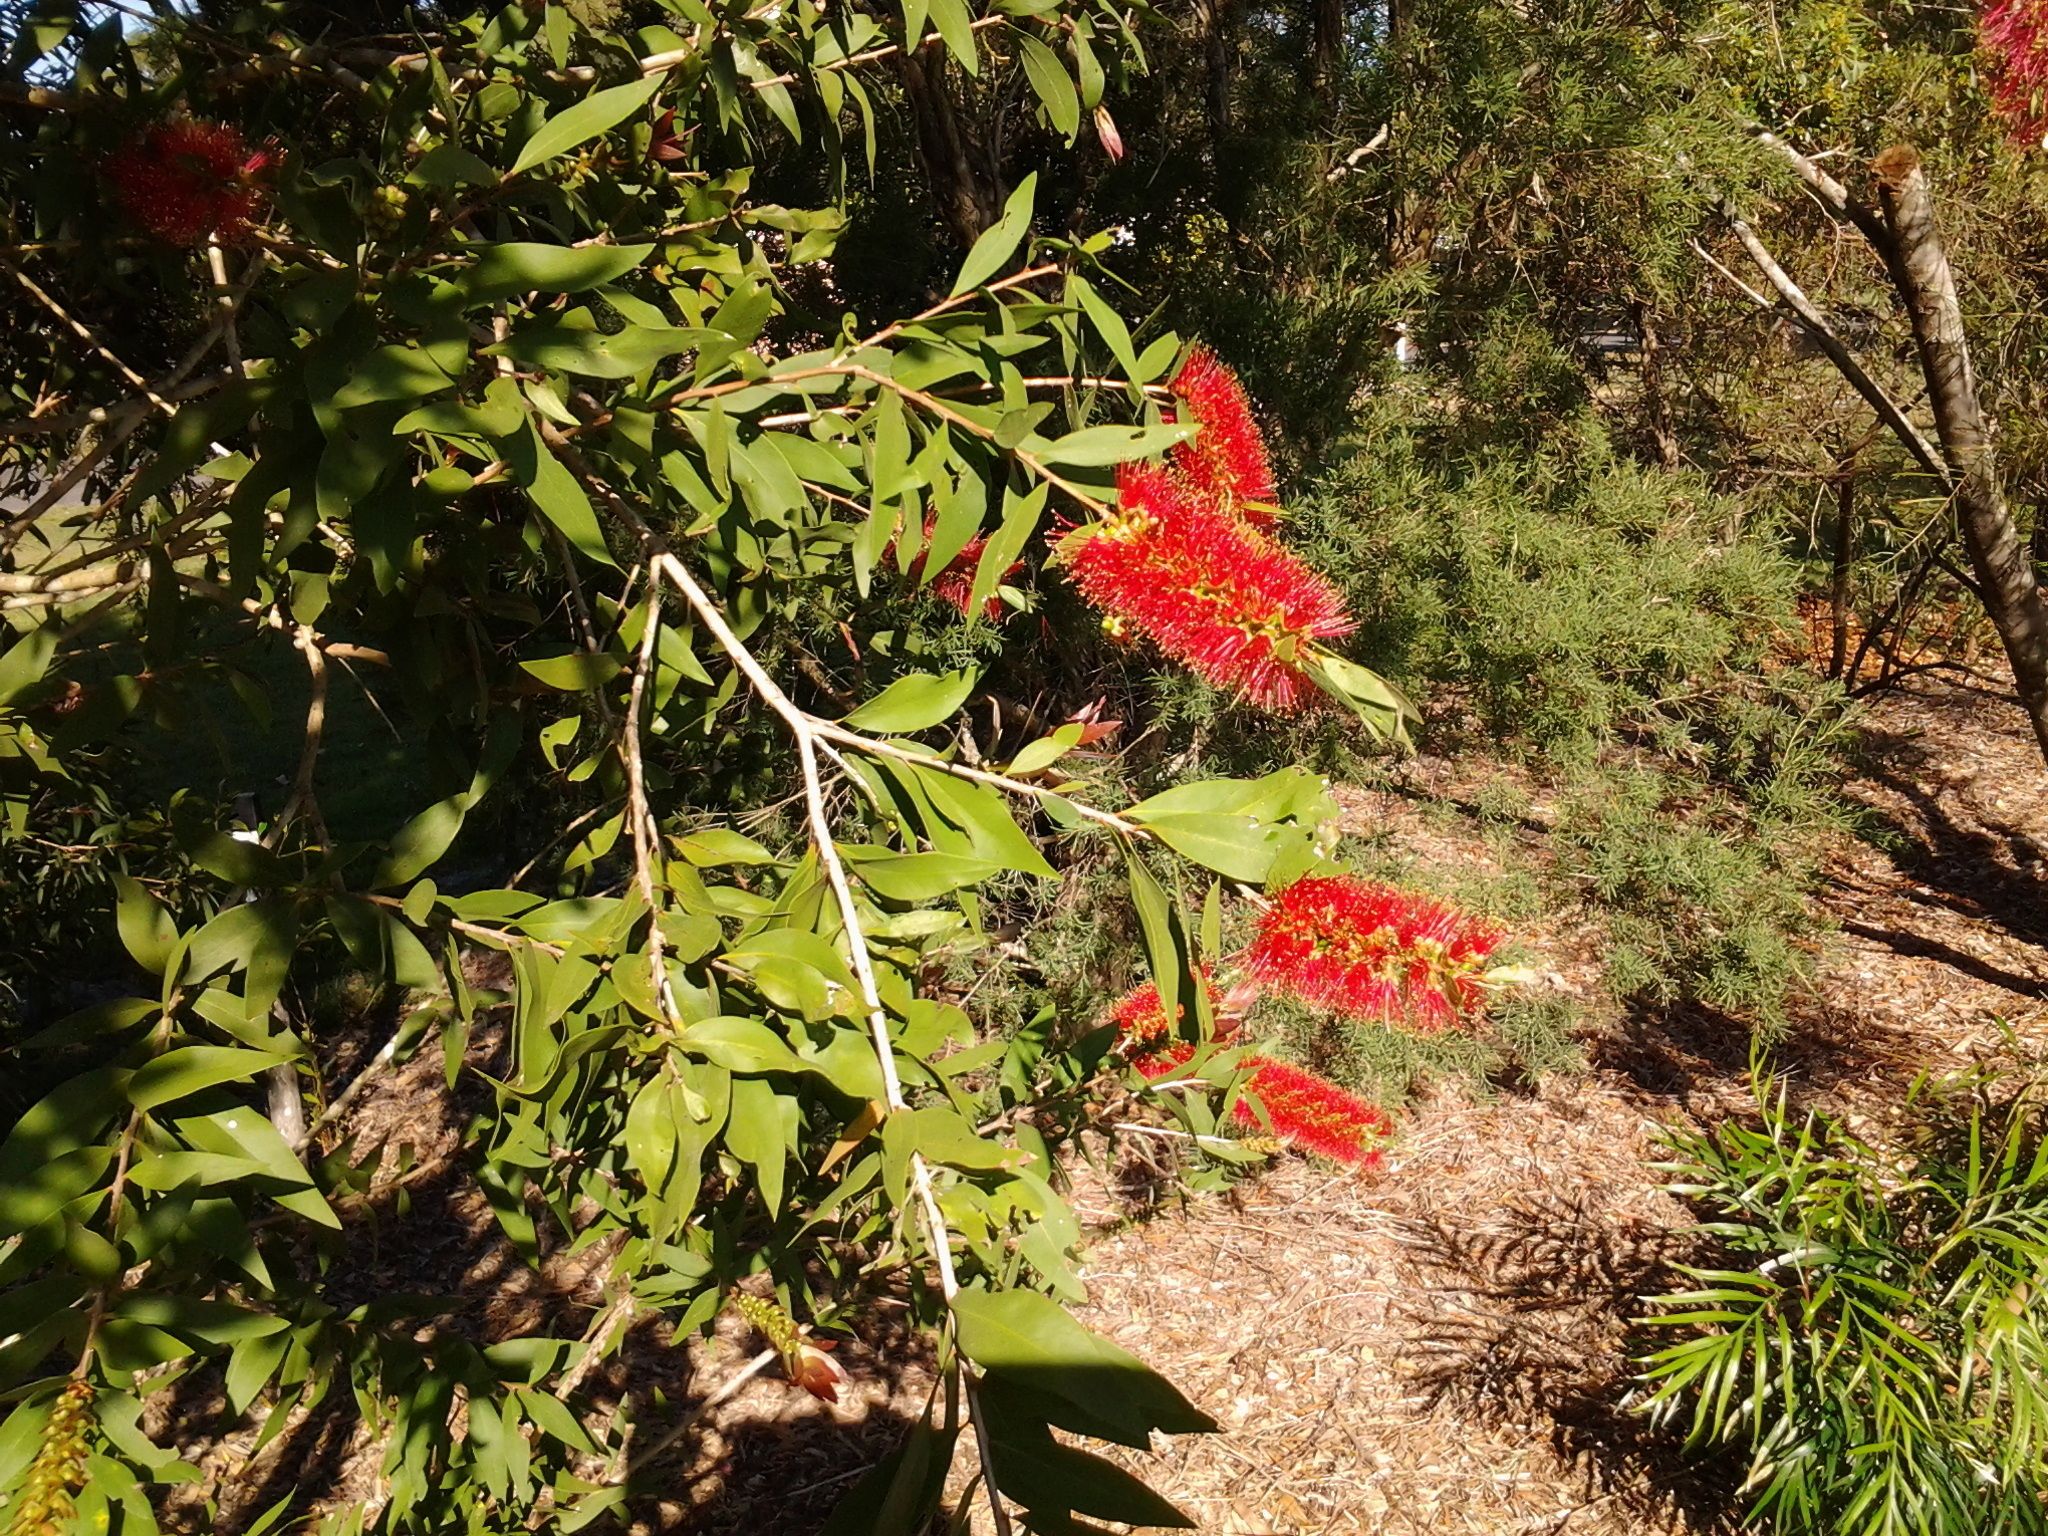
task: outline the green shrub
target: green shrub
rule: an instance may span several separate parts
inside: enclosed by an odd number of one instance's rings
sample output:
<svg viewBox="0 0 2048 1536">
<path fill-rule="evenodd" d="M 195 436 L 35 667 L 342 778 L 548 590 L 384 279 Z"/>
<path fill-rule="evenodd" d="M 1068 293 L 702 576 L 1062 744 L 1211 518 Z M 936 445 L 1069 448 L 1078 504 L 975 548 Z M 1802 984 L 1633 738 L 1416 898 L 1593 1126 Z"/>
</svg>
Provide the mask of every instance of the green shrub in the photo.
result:
<svg viewBox="0 0 2048 1536">
<path fill-rule="evenodd" d="M 1761 836 L 1759 824 L 1733 797 L 1680 784 L 1667 774 L 1639 772 L 1588 777 L 1565 806 L 1558 830 L 1561 880 L 1580 889 L 1608 925 L 1608 982 L 1618 997 L 1662 1004 L 1699 1003 L 1750 1021 L 1768 1035 L 1785 1029 L 1788 998 L 1813 974 L 1812 941 L 1820 925 L 1804 899 L 1813 871 L 1796 846 Z"/>
<path fill-rule="evenodd" d="M 1670 1189 L 1698 1205 L 1713 1255 L 1684 1271 L 1694 1284 L 1652 1299 L 1648 1326 L 1676 1339 L 1643 1360 L 1653 1416 L 1686 1422 L 1692 1444 L 1733 1447 L 1749 1459 L 1750 1520 L 1791 1536 L 1951 1536 L 2048 1531 L 2043 1456 L 2048 1444 L 2048 1346 L 2038 1282 L 2048 1263 L 2048 1149 L 2036 1083 L 2016 1092 L 1995 1081 L 1917 1089 L 1912 1106 L 1924 1123 L 1901 1152 L 1883 1151 L 1821 1113 L 1798 1114 L 1764 1088 L 1756 1126 L 1727 1122 L 1709 1133 L 1673 1132 Z"/>
<path fill-rule="evenodd" d="M 1552 759 L 1583 762 L 1620 734 L 1650 734 L 1691 718 L 1686 703 L 1732 674 L 1757 671 L 1773 636 L 1792 622 L 1797 567 L 1763 541 L 1720 537 L 1732 513 L 1701 479 L 1652 470 L 1617 456 L 1595 429 L 1536 453 L 1505 447 L 1457 452 L 1415 426 L 1368 422 L 1366 445 L 1331 474 L 1296 512 L 1297 537 L 1350 592 L 1363 632 L 1361 651 L 1414 687 L 1454 689 L 1486 731 Z"/>
</svg>

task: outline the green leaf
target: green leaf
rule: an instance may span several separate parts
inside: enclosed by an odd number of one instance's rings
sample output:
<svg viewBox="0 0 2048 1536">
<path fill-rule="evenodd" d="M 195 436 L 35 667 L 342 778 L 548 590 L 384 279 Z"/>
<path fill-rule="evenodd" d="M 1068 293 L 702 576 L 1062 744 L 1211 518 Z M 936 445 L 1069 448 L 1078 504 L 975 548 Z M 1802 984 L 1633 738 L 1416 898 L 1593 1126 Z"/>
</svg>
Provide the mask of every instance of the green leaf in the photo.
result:
<svg viewBox="0 0 2048 1536">
<path fill-rule="evenodd" d="M 615 334 L 556 324 L 531 324 L 515 329 L 504 342 L 485 349 L 486 355 L 509 356 L 538 366 L 601 379 L 631 379 L 664 358 L 703 347 L 709 342 L 730 340 L 721 332 L 706 329 L 634 324 Z"/>
<path fill-rule="evenodd" d="M 133 1108 L 149 1111 L 219 1084 L 251 1081 L 290 1055 L 235 1047 L 191 1046 L 169 1051 L 138 1068 L 128 1082 L 126 1097 Z"/>
<path fill-rule="evenodd" d="M 1127 380 L 1141 381 L 1140 365 L 1127 325 L 1116 312 L 1079 273 L 1071 273 L 1066 281 L 1069 300 L 1078 303 L 1124 370 Z"/>
<path fill-rule="evenodd" d="M 998 1432 L 993 1437 L 993 1460 L 996 1482 L 1003 1492 L 1032 1510 L 1070 1511 L 1145 1528 L 1194 1529 L 1196 1523 L 1130 1473 L 1099 1456 L 1055 1442 L 1049 1434 L 1011 1436 Z"/>
<path fill-rule="evenodd" d="M 977 46 L 972 25 L 972 14 L 965 0 L 929 0 L 930 16 L 947 49 L 970 77 L 978 74 L 979 62 Z"/>
<path fill-rule="evenodd" d="M 979 679 L 978 669 L 968 669 L 940 674 L 908 674 L 893 681 L 882 692 L 858 707 L 841 722 L 848 728 L 890 734 L 904 734 L 926 729 L 949 719 L 959 711 Z"/>
<path fill-rule="evenodd" d="M 407 823 L 391 839 L 389 850 L 370 883 L 373 888 L 386 888 L 411 882 L 441 858 L 460 831 L 473 796 L 466 791 L 430 806 Z"/>
<path fill-rule="evenodd" d="M 1380 740 L 1405 744 L 1408 739 L 1408 723 L 1421 717 L 1413 704 L 1401 690 L 1371 669 L 1329 653 L 1318 653 L 1308 661 L 1309 674 L 1323 689 L 1351 709 L 1374 736 Z"/>
<path fill-rule="evenodd" d="M 1029 229 L 1035 195 L 1036 175 L 1034 171 L 1023 180 L 1007 201 L 1002 216 L 977 239 L 964 262 L 952 291 L 952 296 L 961 295 L 985 283 L 1009 263 Z"/>
<path fill-rule="evenodd" d="M 1042 461 L 1062 467 L 1102 467 L 1155 456 L 1188 437 L 1190 429 L 1185 423 L 1154 426 L 1097 426 L 1070 433 L 1033 450 Z"/>
<path fill-rule="evenodd" d="M 617 563 L 610 552 L 588 496 L 572 474 L 549 450 L 531 421 L 523 434 L 503 440 L 499 445 L 517 483 L 524 487 L 537 509 L 568 539 L 569 543 L 588 558 L 601 565 L 616 568 Z"/>
<path fill-rule="evenodd" d="M 1055 1302 L 1037 1292 L 964 1290 L 955 1297 L 952 1309 L 958 1325 L 960 1348 L 978 1367 L 1010 1377 L 1029 1388 L 1072 1401 L 1102 1422 L 1122 1430 L 1125 1444 L 1144 1447 L 1154 1429 L 1168 1433 L 1213 1432 L 1218 1426 L 1162 1377 L 1132 1355 L 1084 1327 Z"/>
<path fill-rule="evenodd" d="M 1039 480 L 1028 493 L 1020 495 L 1013 488 L 1005 487 L 1003 520 L 985 546 L 977 567 L 968 607 L 969 615 L 980 615 L 1037 529 L 1050 492 L 1050 486 Z"/>
<path fill-rule="evenodd" d="M 117 929 L 123 945 L 139 965 L 154 975 L 162 975 L 179 936 L 175 923 L 168 912 L 144 886 L 126 874 L 116 873 L 113 877 L 117 892 Z"/>
<path fill-rule="evenodd" d="M 1073 82 L 1056 54 L 1036 38 L 1018 29 L 1015 34 L 1026 75 L 1033 90 L 1043 104 L 1056 131 L 1070 143 L 1078 132 L 1081 114 L 1080 102 Z"/>
<path fill-rule="evenodd" d="M 409 344 L 391 344 L 374 349 L 359 362 L 344 385 L 329 397 L 335 409 L 348 409 L 364 405 L 414 399 L 452 386 L 458 380 L 423 348 Z"/>
<path fill-rule="evenodd" d="M 975 855 L 1001 863 L 1004 867 L 1044 878 L 1056 878 L 1056 872 L 1012 817 L 1009 798 L 1000 790 L 933 769 L 915 768 L 919 784 L 942 817 L 966 833 Z"/>
<path fill-rule="evenodd" d="M 720 1016 L 690 1024 L 675 1039 L 680 1047 L 734 1073 L 799 1072 L 814 1070 L 811 1065 L 797 1056 L 781 1036 L 760 1021 L 736 1016 Z"/>
<path fill-rule="evenodd" d="M 1237 881 L 1253 884 L 1264 883 L 1284 843 L 1304 840 L 1309 834 L 1299 829 L 1258 823 L 1254 818 L 1212 813 L 1185 813 L 1154 816 L 1145 825 L 1180 856 Z"/>
<path fill-rule="evenodd" d="M 666 74 L 654 73 L 630 82 L 593 93 L 549 118 L 522 148 L 510 171 L 515 175 L 576 148 L 610 130 L 645 106 L 665 82 Z"/>
<path fill-rule="evenodd" d="M 884 1179 L 893 1199 L 902 1200 L 907 1190 L 906 1171 L 912 1153 L 921 1154 L 927 1161 L 969 1171 L 1015 1171 L 1032 1161 L 1031 1153 L 981 1137 L 957 1110 L 940 1105 L 929 1108 L 891 1113 L 883 1122 Z"/>
<path fill-rule="evenodd" d="M 928 900 L 989 880 L 1005 867 L 992 861 L 941 852 L 931 852 L 861 860 L 855 870 L 862 881 L 887 900 L 911 902 Z"/>
<path fill-rule="evenodd" d="M 797 1101 L 778 1092 L 768 1080 L 756 1077 L 743 1077 L 733 1080 L 725 1140 L 733 1155 L 754 1169 L 764 1204 L 771 1218 L 781 1215 L 789 1142 L 796 1125 Z"/>
<path fill-rule="evenodd" d="M 44 626 L 17 637 L 5 652 L 0 654 L 0 706 L 6 706 L 22 693 L 42 680 L 55 653 L 59 630 L 54 626 Z"/>
<path fill-rule="evenodd" d="M 642 264 L 654 249 L 653 244 L 562 246 L 533 242 L 511 242 L 470 248 L 475 257 L 473 265 L 456 277 L 455 284 L 469 303 L 489 303 L 534 291 L 562 293 L 579 292 L 614 281 Z"/>
</svg>

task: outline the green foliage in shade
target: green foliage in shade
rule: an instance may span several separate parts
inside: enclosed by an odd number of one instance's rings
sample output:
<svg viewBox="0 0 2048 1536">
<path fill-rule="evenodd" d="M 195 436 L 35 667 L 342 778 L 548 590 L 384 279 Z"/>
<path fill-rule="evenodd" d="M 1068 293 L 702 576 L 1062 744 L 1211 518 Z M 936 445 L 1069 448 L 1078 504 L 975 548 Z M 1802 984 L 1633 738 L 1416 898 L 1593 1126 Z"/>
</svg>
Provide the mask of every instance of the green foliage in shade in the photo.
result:
<svg viewBox="0 0 2048 1536">
<path fill-rule="evenodd" d="M 1699 1210 L 1704 1253 L 1680 1287 L 1651 1299 L 1643 1374 L 1652 1415 L 1685 1426 L 1692 1444 L 1727 1447 L 1747 1460 L 1750 1519 L 1791 1536 L 1954 1536 L 1995 1531 L 2021 1536 L 2048 1528 L 2039 1488 L 2048 1434 L 2048 1343 L 2040 1279 L 2048 1265 L 2048 1146 L 2037 1086 L 1994 1077 L 1917 1085 L 1908 1107 L 1913 1126 L 1902 1148 L 1876 1146 L 1825 1114 L 1797 1112 L 1768 1082 L 1761 1086 L 1754 1120 L 1669 1136 L 1671 1189 Z"/>
</svg>

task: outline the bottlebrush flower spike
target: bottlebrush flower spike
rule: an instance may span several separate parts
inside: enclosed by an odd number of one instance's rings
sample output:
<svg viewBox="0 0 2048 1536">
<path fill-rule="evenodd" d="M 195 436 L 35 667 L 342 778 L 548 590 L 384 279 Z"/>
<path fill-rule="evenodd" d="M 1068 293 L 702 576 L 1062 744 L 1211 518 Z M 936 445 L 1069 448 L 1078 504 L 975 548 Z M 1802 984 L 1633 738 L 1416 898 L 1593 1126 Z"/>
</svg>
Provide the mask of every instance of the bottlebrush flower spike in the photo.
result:
<svg viewBox="0 0 2048 1536">
<path fill-rule="evenodd" d="M 1994 108 L 2009 124 L 2015 140 L 2048 146 L 2048 0 L 1990 0 L 1980 18 L 1980 38 L 1990 62 L 1989 90 Z"/>
<path fill-rule="evenodd" d="M 1268 1129 L 1287 1144 L 1341 1162 L 1370 1166 L 1380 1162 L 1378 1144 L 1392 1132 L 1392 1121 L 1377 1105 L 1314 1073 L 1288 1063 L 1257 1056 L 1246 1062 L 1254 1070 L 1235 1106 L 1232 1118 L 1255 1135 Z"/>
<path fill-rule="evenodd" d="M 827 1403 L 836 1403 L 838 1388 L 848 1380 L 846 1371 L 827 1353 L 835 1347 L 834 1342 L 810 1339 L 807 1328 L 799 1325 L 774 1301 L 736 1292 L 731 1298 L 735 1307 L 781 1356 L 783 1367 L 791 1382 Z"/>
<path fill-rule="evenodd" d="M 278 155 L 269 145 L 250 151 L 239 130 L 231 125 L 189 121 L 158 125 L 111 162 L 107 172 L 127 216 L 153 236 L 173 245 L 194 246 L 213 235 L 232 242 L 246 232 L 259 200 L 256 179 L 275 164 Z"/>
<path fill-rule="evenodd" d="M 1262 918 L 1246 960 L 1254 977 L 1301 999 L 1352 1015 L 1429 1032 L 1440 1031 L 1477 1012 L 1483 1001 L 1481 971 L 1504 936 L 1500 931 L 1441 902 L 1352 876 L 1302 878 L 1280 891 Z"/>
<path fill-rule="evenodd" d="M 1186 1017 L 1186 1004 L 1182 1003 L 1172 1024 L 1166 1018 L 1156 981 L 1148 980 L 1123 995 L 1112 1007 L 1109 1018 L 1118 1027 L 1120 1040 L 1127 1048 L 1142 1047 L 1171 1035 L 1180 1018 Z M 1216 986 L 1206 968 L 1201 972 L 1201 982 L 1207 994 L 1212 1018 L 1218 1019 L 1218 1033 L 1227 1034 L 1221 1018 L 1229 1003 Z"/>
<path fill-rule="evenodd" d="M 1299 559 L 1221 509 L 1198 499 L 1188 487 L 1154 464 L 1132 463 L 1118 467 L 1120 505 L 1069 556 L 1075 583 L 1088 601 L 1105 614 L 1105 627 L 1113 633 L 1134 630 L 1205 679 L 1279 713 L 1298 709 L 1315 688 L 1307 670 L 1316 642 L 1348 633 L 1354 626 L 1335 587 Z"/>
<path fill-rule="evenodd" d="M 1177 444 L 1172 451 L 1174 467 L 1201 499 L 1236 513 L 1261 528 L 1272 523 L 1277 492 L 1263 436 L 1246 394 L 1235 374 L 1207 348 L 1196 345 L 1168 385 L 1199 428 L 1193 439 Z"/>
<path fill-rule="evenodd" d="M 1253 1137 L 1271 1134 L 1289 1145 L 1338 1161 L 1371 1167 L 1381 1159 L 1377 1144 L 1392 1132 L 1392 1121 L 1379 1107 L 1315 1073 L 1268 1057 L 1251 1056 L 1242 1063 L 1250 1074 L 1232 1110 L 1233 1122 Z M 1132 1064 L 1148 1080 L 1158 1081 L 1185 1066 L 1193 1058 L 1194 1045 L 1182 1042 L 1135 1057 Z"/>
</svg>

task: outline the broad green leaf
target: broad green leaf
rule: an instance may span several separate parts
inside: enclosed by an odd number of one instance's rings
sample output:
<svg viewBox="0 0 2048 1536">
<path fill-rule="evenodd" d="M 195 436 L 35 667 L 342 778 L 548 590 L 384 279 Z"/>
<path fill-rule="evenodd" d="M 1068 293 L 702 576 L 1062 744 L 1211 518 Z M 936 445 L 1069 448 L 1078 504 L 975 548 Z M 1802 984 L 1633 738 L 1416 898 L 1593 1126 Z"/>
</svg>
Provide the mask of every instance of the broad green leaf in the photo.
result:
<svg viewBox="0 0 2048 1536">
<path fill-rule="evenodd" d="M 117 929 L 123 945 L 138 964 L 154 975 L 162 975 L 178 938 L 177 928 L 169 913 L 144 886 L 126 874 L 116 873 L 113 878 L 117 893 Z"/>
<path fill-rule="evenodd" d="M 500 446 L 516 482 L 523 486 L 536 507 L 567 539 L 576 550 L 600 565 L 616 568 L 617 561 L 612 556 L 587 494 L 566 467 L 552 454 L 541 439 L 537 428 L 529 421 L 525 433 L 503 440 Z"/>
<path fill-rule="evenodd" d="M 1018 29 L 1015 36 L 1027 78 L 1034 92 L 1045 107 L 1052 125 L 1061 136 L 1071 142 L 1078 131 L 1081 113 L 1080 102 L 1073 82 L 1056 54 L 1041 41 Z"/>
<path fill-rule="evenodd" d="M 972 24 L 972 14 L 965 0 L 928 0 L 931 18 L 946 47 L 969 76 L 978 75 L 979 63 L 977 45 Z"/>
<path fill-rule="evenodd" d="M 983 1370 L 999 1371 L 1034 1390 L 1069 1399 L 1099 1419 L 1127 1431 L 1126 1444 L 1145 1446 L 1153 1429 L 1172 1434 L 1215 1431 L 1216 1422 L 1192 1406 L 1178 1390 L 1134 1356 L 1087 1329 L 1057 1303 L 1035 1291 L 962 1290 L 953 1301 L 961 1350 Z"/>
<path fill-rule="evenodd" d="M 410 821 L 393 836 L 388 852 L 370 883 L 373 888 L 386 888 L 411 882 L 441 858 L 461 830 L 472 796 L 466 791 L 430 806 Z"/>
<path fill-rule="evenodd" d="M 878 894 L 889 900 L 911 902 L 930 900 L 962 888 L 986 882 L 1005 867 L 992 861 L 939 852 L 931 852 L 861 860 L 855 867 L 859 878 Z"/>
<path fill-rule="evenodd" d="M 628 379 L 640 374 L 665 357 L 702 348 L 712 342 L 730 340 L 721 331 L 632 324 L 615 335 L 566 325 L 532 324 L 516 328 L 504 342 L 485 349 L 486 355 L 508 356 L 543 367 L 600 379 Z"/>
<path fill-rule="evenodd" d="M 1254 818 L 1214 813 L 1179 813 L 1154 816 L 1145 825 L 1180 856 L 1231 879 L 1252 885 L 1265 882 L 1283 843 L 1305 839 L 1308 834 L 1299 829 L 1258 823 Z"/>
<path fill-rule="evenodd" d="M 486 303 L 530 292 L 578 292 L 610 283 L 638 267 L 653 252 L 653 244 L 561 246 L 532 242 L 512 242 L 471 248 L 474 264 L 455 278 L 455 285 L 470 303 Z"/>
<path fill-rule="evenodd" d="M 1126 379 L 1137 381 L 1141 378 L 1140 365 L 1128 328 L 1123 320 L 1080 273 L 1071 273 L 1067 280 L 1067 293 L 1070 301 L 1078 303 L 1124 370 Z"/>
<path fill-rule="evenodd" d="M 893 681 L 879 694 L 863 703 L 841 721 L 847 728 L 887 734 L 905 734 L 933 727 L 957 714 L 980 678 L 977 670 L 967 669 L 943 674 L 908 674 Z"/>
<path fill-rule="evenodd" d="M 192 1046 L 171 1050 L 138 1068 L 127 1083 L 126 1097 L 133 1108 L 149 1111 L 214 1086 L 236 1082 L 250 1082 L 271 1067 L 289 1059 L 289 1055 L 236 1047 Z"/>
<path fill-rule="evenodd" d="M 734 1079 L 724 1141 L 734 1155 L 754 1169 L 764 1204 L 771 1218 L 780 1216 L 790 1138 L 796 1124 L 797 1100 L 777 1092 L 771 1083 L 760 1077 L 741 1077 Z"/>
<path fill-rule="evenodd" d="M 964 262 L 952 291 L 953 297 L 966 293 L 988 281 L 1009 263 L 1029 229 L 1035 195 L 1036 175 L 1034 171 L 1025 178 L 1007 200 L 1002 217 L 977 239 Z M 959 6 L 962 0 L 948 0 Z"/>
<path fill-rule="evenodd" d="M 780 862 L 773 852 L 761 844 L 729 828 L 707 827 L 670 838 L 671 844 L 685 861 L 695 867 L 716 867 L 730 865 L 774 865 Z"/>
<path fill-rule="evenodd" d="M 993 1435 L 992 1455 L 998 1487 L 1029 1510 L 1069 1511 L 1149 1529 L 1195 1529 L 1195 1522 L 1133 1475 L 1100 1456 L 1056 1442 L 1047 1434 L 1009 1436 L 999 1431 Z M 1072 1521 L 1057 1527 L 1033 1522 L 1037 1530 L 1075 1530 Z"/>
<path fill-rule="evenodd" d="M 968 606 L 969 615 L 980 615 L 1038 528 L 1050 491 L 1049 485 L 1041 481 L 1021 496 L 1013 488 L 1005 487 L 1003 518 L 998 529 L 989 539 L 978 562 Z"/>
<path fill-rule="evenodd" d="M 329 398 L 336 409 L 348 409 L 368 404 L 409 400 L 454 386 L 458 380 L 423 348 L 412 344 L 392 344 L 375 349 L 360 361 L 345 384 Z"/>
<path fill-rule="evenodd" d="M 624 666 L 616 657 L 603 653 L 571 651 L 559 655 L 526 659 L 518 663 L 521 669 L 549 687 L 565 692 L 581 692 L 599 688 L 622 671 Z"/>
<path fill-rule="evenodd" d="M 1413 704 L 1401 690 L 1373 670 L 1335 655 L 1320 652 L 1308 662 L 1310 675 L 1334 697 L 1351 709 L 1376 739 L 1403 744 L 1408 741 L 1408 723 L 1421 717 Z"/>
<path fill-rule="evenodd" d="M 510 171 L 515 175 L 578 147 L 618 125 L 646 105 L 665 82 L 666 76 L 657 72 L 625 84 L 597 91 L 552 116 L 523 146 Z"/>
<path fill-rule="evenodd" d="M 814 1070 L 811 1065 L 797 1056 L 781 1036 L 760 1021 L 734 1016 L 722 1016 L 691 1023 L 676 1036 L 677 1045 L 735 1073 L 798 1072 Z"/>
<path fill-rule="evenodd" d="M 1045 878 L 1055 878 L 1056 872 L 1011 815 L 1012 802 L 1004 791 L 934 769 L 915 768 L 918 781 L 935 808 L 948 821 L 966 833 L 975 854 L 1021 872 Z"/>
<path fill-rule="evenodd" d="M 25 636 L 16 636 L 10 646 L 0 656 L 0 706 L 6 706 L 22 693 L 42 680 L 55 653 L 59 631 L 56 626 L 44 626 L 31 631 Z"/>
<path fill-rule="evenodd" d="M 1155 426 L 1123 426 L 1109 425 L 1086 428 L 1032 448 L 1038 459 L 1059 467 L 1100 467 L 1153 457 L 1188 437 L 1190 430 L 1184 423 Z"/>
</svg>

